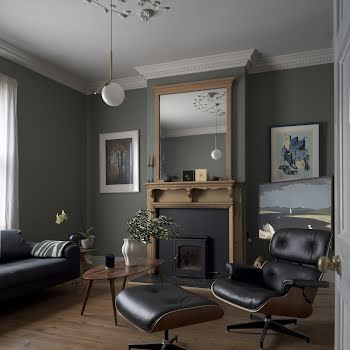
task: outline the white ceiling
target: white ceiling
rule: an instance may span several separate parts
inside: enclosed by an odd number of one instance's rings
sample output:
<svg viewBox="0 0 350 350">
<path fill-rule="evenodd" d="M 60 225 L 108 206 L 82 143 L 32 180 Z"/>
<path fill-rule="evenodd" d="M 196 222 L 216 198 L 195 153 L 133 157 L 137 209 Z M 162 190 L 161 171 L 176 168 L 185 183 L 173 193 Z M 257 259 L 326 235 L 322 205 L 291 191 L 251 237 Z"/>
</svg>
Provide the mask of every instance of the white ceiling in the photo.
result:
<svg viewBox="0 0 350 350">
<path fill-rule="evenodd" d="M 332 0 L 169 0 L 173 10 L 151 21 L 146 23 L 135 17 L 124 20 L 116 16 L 114 20 L 114 37 L 115 57 L 114 78 L 124 78 L 138 75 L 134 67 L 256 48 L 265 56 L 271 56 L 306 51 L 323 49 L 332 47 Z M 82 0 L 0 0 L 0 39 L 38 58 L 53 64 L 90 83 L 104 80 L 108 75 L 109 31 L 108 17 L 103 10 L 93 4 L 86 7 Z M 133 4 L 137 0 L 127 0 Z"/>
</svg>

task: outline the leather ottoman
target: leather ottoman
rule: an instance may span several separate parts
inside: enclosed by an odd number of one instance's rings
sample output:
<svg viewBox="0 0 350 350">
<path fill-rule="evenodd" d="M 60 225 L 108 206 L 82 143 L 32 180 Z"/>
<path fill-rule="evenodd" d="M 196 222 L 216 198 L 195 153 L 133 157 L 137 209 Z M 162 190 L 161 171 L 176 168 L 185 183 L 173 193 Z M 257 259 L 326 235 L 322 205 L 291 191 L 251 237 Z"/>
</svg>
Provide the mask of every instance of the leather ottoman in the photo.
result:
<svg viewBox="0 0 350 350">
<path fill-rule="evenodd" d="M 165 332 L 163 343 L 150 344 L 129 345 L 129 349 L 159 349 L 163 350 L 178 349 L 184 349 L 174 344 L 178 339 L 175 337 L 169 340 L 169 330 L 175 328 L 220 319 L 223 315 L 223 310 L 216 302 L 185 290 L 178 286 L 171 284 L 157 284 L 153 285 L 148 285 L 132 287 L 125 290 L 118 294 L 116 298 L 116 307 L 120 315 L 142 331 L 149 333 L 161 331 Z"/>
</svg>

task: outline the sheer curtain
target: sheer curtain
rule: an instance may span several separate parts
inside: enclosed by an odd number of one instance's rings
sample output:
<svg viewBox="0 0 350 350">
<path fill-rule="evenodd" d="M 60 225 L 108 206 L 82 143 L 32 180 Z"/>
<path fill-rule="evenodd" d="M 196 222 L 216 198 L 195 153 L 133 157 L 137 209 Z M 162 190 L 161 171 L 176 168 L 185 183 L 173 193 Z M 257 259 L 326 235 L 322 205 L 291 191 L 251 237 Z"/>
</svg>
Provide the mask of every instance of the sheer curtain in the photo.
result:
<svg viewBox="0 0 350 350">
<path fill-rule="evenodd" d="M 0 73 L 0 230 L 20 227 L 19 226 L 18 191 L 18 165 L 17 142 L 17 81 Z"/>
</svg>

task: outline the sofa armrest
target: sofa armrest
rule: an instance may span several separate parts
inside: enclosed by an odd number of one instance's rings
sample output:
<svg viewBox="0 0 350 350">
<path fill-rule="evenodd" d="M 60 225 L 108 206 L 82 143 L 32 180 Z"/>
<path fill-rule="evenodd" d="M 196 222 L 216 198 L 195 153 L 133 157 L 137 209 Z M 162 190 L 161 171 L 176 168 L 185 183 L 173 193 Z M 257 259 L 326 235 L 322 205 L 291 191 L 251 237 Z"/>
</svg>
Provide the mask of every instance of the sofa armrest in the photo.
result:
<svg viewBox="0 0 350 350">
<path fill-rule="evenodd" d="M 62 257 L 67 259 L 70 260 L 76 260 L 80 261 L 80 248 L 75 244 L 69 244 L 63 249 L 62 256 Z"/>
<path fill-rule="evenodd" d="M 264 283 L 263 282 L 263 271 L 259 268 L 256 267 L 252 265 L 239 265 L 228 263 L 225 265 L 229 272 L 229 278 L 235 280 L 246 282 L 252 282 L 260 284 Z"/>
<path fill-rule="evenodd" d="M 284 294 L 288 292 L 288 291 L 291 287 L 304 288 L 327 288 L 329 287 L 329 283 L 325 281 L 315 280 L 284 280 L 282 283 L 282 290 Z"/>
</svg>

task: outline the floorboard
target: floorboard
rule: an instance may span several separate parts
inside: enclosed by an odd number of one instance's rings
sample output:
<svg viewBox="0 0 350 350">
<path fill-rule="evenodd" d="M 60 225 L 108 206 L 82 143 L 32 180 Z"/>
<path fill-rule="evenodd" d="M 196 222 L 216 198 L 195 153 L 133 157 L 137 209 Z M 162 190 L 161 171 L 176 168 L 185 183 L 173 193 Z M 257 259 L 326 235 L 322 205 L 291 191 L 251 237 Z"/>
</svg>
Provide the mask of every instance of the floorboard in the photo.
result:
<svg viewBox="0 0 350 350">
<path fill-rule="evenodd" d="M 84 317 L 79 315 L 86 285 L 77 288 L 74 284 L 60 286 L 52 288 L 35 297 L 29 297 L 21 303 L 17 302 L 0 311 L 0 350 L 18 350 L 22 349 L 33 350 L 74 350 L 78 349 L 127 350 L 127 343 L 150 342 L 159 341 L 162 337 L 162 333 L 148 334 L 143 334 L 125 321 L 118 315 L 119 326 L 114 326 L 109 284 L 102 282 L 96 282 L 93 286 L 86 308 Z M 227 324 L 249 321 L 249 315 L 245 312 L 220 302 L 225 312 L 224 318 L 215 321 L 172 330 L 171 334 L 177 334 L 180 343 L 192 350 L 254 350 L 259 349 L 259 330 L 242 331 L 229 333 L 225 331 Z M 265 341 L 265 349 L 277 350 L 328 350 L 333 349 L 334 319 L 334 287 L 326 290 L 320 290 L 315 302 L 313 315 L 307 319 L 299 321 L 298 326 L 291 326 L 296 330 L 309 334 L 312 342 L 308 344 L 301 340 L 272 332 L 269 333 Z M 211 297 L 210 290 L 196 289 L 196 293 Z M 116 288 L 121 288 L 121 284 L 117 284 Z"/>
</svg>

